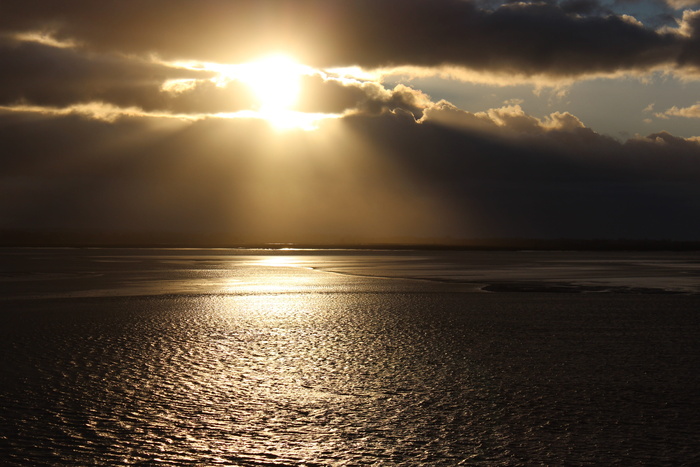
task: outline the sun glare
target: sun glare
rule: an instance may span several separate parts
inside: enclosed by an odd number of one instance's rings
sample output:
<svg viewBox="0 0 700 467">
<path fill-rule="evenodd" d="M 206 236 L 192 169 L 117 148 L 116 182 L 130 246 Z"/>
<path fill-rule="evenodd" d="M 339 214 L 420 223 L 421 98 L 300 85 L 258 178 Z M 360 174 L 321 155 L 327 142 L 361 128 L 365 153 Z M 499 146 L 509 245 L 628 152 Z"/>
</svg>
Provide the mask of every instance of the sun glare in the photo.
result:
<svg viewBox="0 0 700 467">
<path fill-rule="evenodd" d="M 277 129 L 300 129 L 309 131 L 317 129 L 320 121 L 329 119 L 340 118 L 341 114 L 312 113 L 292 110 L 299 101 L 303 77 L 323 73 L 311 67 L 301 64 L 289 55 L 280 54 L 267 56 L 251 62 L 239 64 L 222 64 L 191 62 L 176 62 L 178 67 L 196 70 L 205 69 L 218 73 L 219 77 L 213 81 L 219 86 L 223 87 L 230 81 L 237 81 L 246 85 L 257 104 L 253 109 L 239 110 L 234 112 L 216 114 L 222 118 L 248 118 L 263 119 Z M 174 80 L 164 84 L 163 89 L 172 92 L 183 92 L 195 86 L 187 80 Z"/>
<path fill-rule="evenodd" d="M 237 71 L 237 77 L 247 85 L 258 101 L 260 106 L 259 111 L 262 117 L 279 127 L 291 127 L 296 126 L 294 120 L 299 113 L 289 109 L 296 104 L 299 94 L 301 77 L 308 72 L 305 67 L 287 55 L 273 55 L 246 64 L 240 65 Z"/>
</svg>

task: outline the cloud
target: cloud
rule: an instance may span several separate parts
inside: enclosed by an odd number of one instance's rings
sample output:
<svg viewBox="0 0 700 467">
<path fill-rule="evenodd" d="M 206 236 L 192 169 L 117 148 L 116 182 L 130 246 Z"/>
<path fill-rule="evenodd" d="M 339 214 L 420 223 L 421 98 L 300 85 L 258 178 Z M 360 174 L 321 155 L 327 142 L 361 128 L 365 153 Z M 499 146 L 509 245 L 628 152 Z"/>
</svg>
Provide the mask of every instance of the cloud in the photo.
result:
<svg viewBox="0 0 700 467">
<path fill-rule="evenodd" d="M 700 118 L 700 102 L 685 108 L 680 108 L 675 106 L 661 113 L 655 113 L 656 117 L 665 118 L 672 116 L 678 117 L 693 118 Z"/>
<path fill-rule="evenodd" d="M 441 101 L 425 109 L 425 115 L 421 121 L 425 123 L 435 123 L 467 131 L 477 131 L 483 134 L 498 138 L 519 139 L 526 135 L 540 137 L 557 133 L 562 137 L 566 134 L 568 138 L 576 134 L 594 134 L 592 130 L 588 129 L 577 117 L 567 112 L 555 112 L 542 119 L 526 114 L 520 105 L 508 105 L 483 112 L 472 113 L 458 108 L 446 101 Z"/>
<path fill-rule="evenodd" d="M 700 6 L 700 0 L 666 0 L 669 6 L 674 7 L 672 8 L 679 9 Z"/>
<path fill-rule="evenodd" d="M 382 121 L 360 121 L 352 123 L 362 127 L 357 133 L 370 132 L 372 141 L 377 142 L 423 186 L 438 187 L 445 203 L 463 215 L 464 223 L 454 227 L 472 236 L 599 237 L 614 236 L 634 238 L 695 238 L 700 232 L 700 222 L 693 217 L 699 214 L 700 148 L 697 138 L 684 139 L 665 133 L 659 133 L 621 143 L 587 129 L 573 116 L 556 115 L 541 120 L 522 114 L 518 109 L 506 108 L 480 114 L 461 113 L 462 125 L 447 124 L 435 118 L 435 109 L 428 109 L 423 122 L 409 129 L 411 122 L 387 115 Z"/>
<path fill-rule="evenodd" d="M 249 92 L 241 83 L 233 82 L 221 87 L 214 80 L 215 74 L 206 70 L 191 70 L 174 68 L 142 59 L 112 54 L 89 53 L 69 47 L 57 47 L 36 42 L 24 42 L 0 41 L 0 104 L 7 106 L 17 104 L 54 107 L 62 107 L 99 102 L 116 107 L 139 108 L 147 112 L 196 113 L 228 112 L 249 108 L 254 104 Z"/>
<path fill-rule="evenodd" d="M 612 11 L 602 5 L 596 0 L 565 0 L 560 3 L 561 8 L 565 13 L 590 16 L 591 15 L 609 15 L 613 13 Z"/>
<path fill-rule="evenodd" d="M 324 122 L 318 132 L 274 133 L 266 124 L 253 120 L 202 119 L 195 121 L 153 119 L 126 115 L 111 121 L 80 118 L 78 114 L 0 113 L 0 138 L 3 142 L 0 181 L 0 228 L 84 229 L 121 231 L 224 232 L 234 241 L 306 241 L 326 234 L 334 239 L 383 241 L 398 236 L 461 237 L 700 238 L 700 140 L 661 132 L 621 142 L 593 132 L 572 114 L 556 112 L 538 119 L 514 105 L 472 114 L 442 102 L 428 106 L 420 121 L 402 112 L 355 113 L 339 120 Z"/>
<path fill-rule="evenodd" d="M 678 30 L 684 39 L 682 51 L 677 60 L 678 65 L 685 66 L 695 67 L 696 71 L 700 66 L 700 11 L 695 11 L 685 10 L 681 21 Z"/>
<path fill-rule="evenodd" d="M 167 112 L 149 112 L 137 107 L 119 107 L 101 102 L 88 102 L 61 107 L 39 106 L 23 104 L 18 104 L 10 106 L 0 106 L 0 110 L 11 112 L 20 113 L 38 114 L 48 116 L 63 116 L 74 115 L 96 120 L 108 122 L 112 123 L 121 118 L 130 117 L 158 118 L 188 120 L 197 120 L 207 117 L 207 115 L 197 114 L 175 114 Z"/>
<path fill-rule="evenodd" d="M 339 0 L 316 1 L 308 0 L 205 0 L 194 2 L 179 0 L 155 0 L 145 3 L 134 0 L 75 1 L 59 6 L 49 0 L 38 0 L 30 4 L 16 0 L 7 0 L 0 8 L 0 27 L 9 32 L 22 33 L 30 31 L 49 32 L 59 41 L 75 41 L 87 50 L 143 55 L 155 53 L 169 59 L 193 59 L 232 63 L 246 61 L 270 50 L 286 50 L 305 62 L 324 67 L 357 65 L 367 68 L 388 68 L 400 66 L 437 67 L 449 65 L 482 72 L 534 76 L 539 75 L 562 79 L 593 74 L 643 71 L 663 67 L 683 69 L 698 66 L 697 49 L 698 31 L 694 14 L 687 13 L 682 26 L 690 33 L 680 34 L 673 30 L 655 31 L 628 17 L 613 15 L 594 1 L 571 1 L 561 3 L 508 3 L 486 9 L 473 2 L 453 0 L 357 0 L 350 2 Z"/>
<path fill-rule="evenodd" d="M 55 114 L 75 113 L 91 118 L 112 120 L 124 116 L 140 115 L 154 117 L 201 118 L 206 115 L 232 114 L 242 111 L 254 111 L 260 106 L 244 81 L 226 73 L 225 66 L 195 62 L 187 65 L 106 53 L 87 52 L 75 47 L 43 40 L 0 41 L 0 106 L 22 112 L 34 111 Z M 330 76 L 310 69 L 308 74 L 301 77 L 301 96 L 295 110 L 311 113 L 343 114 L 352 112 L 374 114 L 401 108 L 420 118 L 423 110 L 430 102 L 429 97 L 419 91 L 400 85 L 389 91 L 379 83 Z"/>
<path fill-rule="evenodd" d="M 637 137 L 629 140 L 626 144 L 628 145 L 640 147 L 640 145 L 652 145 L 658 148 L 663 148 L 667 149 L 671 146 L 676 149 L 691 152 L 698 151 L 698 137 L 684 138 L 675 136 L 667 132 L 663 131 L 657 133 L 653 133 L 645 137 Z"/>
<path fill-rule="evenodd" d="M 425 231 L 421 226 L 440 226 L 442 210 L 426 193 L 413 191 L 369 150 L 362 150 L 355 139 L 347 134 L 330 145 L 324 135 L 299 132 L 277 134 L 262 122 L 251 120 L 202 120 L 188 123 L 173 121 L 166 126 L 143 118 L 125 117 L 111 123 L 79 118 L 74 115 L 0 113 L 0 136 L 5 150 L 0 154 L 3 171 L 0 175 L 0 228 L 88 229 L 118 231 L 221 232 L 250 241 L 273 241 L 282 237 L 309 241 L 317 232 L 338 235 L 386 235 Z"/>
<path fill-rule="evenodd" d="M 424 93 L 420 91 L 401 84 L 396 85 L 391 91 L 376 83 L 364 83 L 360 87 L 364 92 L 364 97 L 358 102 L 355 112 L 365 114 L 380 114 L 386 111 L 393 111 L 398 109 L 411 114 L 417 119 L 421 118 L 425 108 L 432 104 L 429 97 Z"/>
<path fill-rule="evenodd" d="M 302 81 L 302 89 L 299 104 L 295 106 L 295 110 L 306 112 L 378 114 L 398 108 L 411 112 L 419 119 L 422 114 L 422 110 L 431 104 L 429 96 L 420 91 L 401 84 L 397 85 L 392 89 L 386 89 L 382 84 L 375 82 L 332 78 L 315 75 L 305 77 Z"/>
</svg>

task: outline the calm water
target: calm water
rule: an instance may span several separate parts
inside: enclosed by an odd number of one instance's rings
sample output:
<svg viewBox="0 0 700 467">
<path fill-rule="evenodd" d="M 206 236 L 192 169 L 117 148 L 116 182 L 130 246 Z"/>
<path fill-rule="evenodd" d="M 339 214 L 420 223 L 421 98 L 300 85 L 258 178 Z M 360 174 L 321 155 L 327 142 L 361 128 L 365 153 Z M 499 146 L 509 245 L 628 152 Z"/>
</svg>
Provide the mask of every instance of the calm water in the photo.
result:
<svg viewBox="0 0 700 467">
<path fill-rule="evenodd" d="M 0 395 L 0 451 L 3 465 L 169 464 L 176 465 L 585 465 L 596 464 L 698 465 L 700 459 L 700 258 L 697 254 L 635 253 L 440 252 L 197 250 L 0 249 L 0 349 L 2 360 Z"/>
</svg>

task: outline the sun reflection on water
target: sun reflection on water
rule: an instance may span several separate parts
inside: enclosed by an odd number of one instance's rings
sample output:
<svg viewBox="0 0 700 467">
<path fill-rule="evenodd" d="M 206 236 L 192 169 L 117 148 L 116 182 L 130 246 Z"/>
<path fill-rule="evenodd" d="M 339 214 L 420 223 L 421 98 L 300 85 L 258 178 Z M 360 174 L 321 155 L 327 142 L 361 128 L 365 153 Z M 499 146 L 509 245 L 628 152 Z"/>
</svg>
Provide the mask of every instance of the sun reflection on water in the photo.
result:
<svg viewBox="0 0 700 467">
<path fill-rule="evenodd" d="M 323 288 L 327 280 L 322 280 L 319 272 L 315 271 L 305 263 L 303 259 L 293 256 L 263 256 L 253 258 L 248 265 L 253 266 L 247 269 L 245 275 L 228 278 L 223 285 L 222 292 L 229 294 L 259 294 L 300 293 L 314 291 Z"/>
<path fill-rule="evenodd" d="M 299 257 L 293 256 L 271 256 L 255 261 L 255 264 L 263 266 L 286 267 L 301 267 L 303 263 Z"/>
</svg>

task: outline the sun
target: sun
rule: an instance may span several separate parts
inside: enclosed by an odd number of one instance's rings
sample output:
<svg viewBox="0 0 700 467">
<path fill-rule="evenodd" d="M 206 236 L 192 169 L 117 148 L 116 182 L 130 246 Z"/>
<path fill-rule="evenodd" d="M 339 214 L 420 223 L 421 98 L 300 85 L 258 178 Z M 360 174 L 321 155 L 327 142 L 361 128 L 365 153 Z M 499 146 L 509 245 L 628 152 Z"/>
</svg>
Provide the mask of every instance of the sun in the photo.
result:
<svg viewBox="0 0 700 467">
<path fill-rule="evenodd" d="M 286 55 L 272 55 L 244 65 L 241 75 L 241 80 L 248 85 L 260 104 L 261 110 L 272 111 L 287 109 L 296 103 L 299 93 L 301 76 L 303 75 L 303 67 L 290 57 Z"/>
<path fill-rule="evenodd" d="M 245 84 L 257 104 L 251 109 L 225 114 L 225 118 L 248 118 L 263 119 L 277 130 L 298 129 L 307 131 L 316 130 L 321 121 L 329 119 L 340 118 L 342 114 L 313 113 L 294 110 L 295 105 L 299 102 L 304 76 L 325 76 L 322 71 L 300 63 L 291 56 L 284 54 L 272 54 L 247 63 L 220 65 L 208 64 L 210 69 L 219 73 L 220 77 L 217 81 L 217 85 L 224 86 L 231 81 L 236 81 Z"/>
<path fill-rule="evenodd" d="M 287 55 L 279 55 L 268 56 L 252 62 L 240 65 L 237 74 L 239 79 L 249 87 L 259 104 L 259 114 L 274 125 L 282 127 L 287 126 L 294 126 L 292 120 L 300 113 L 289 110 L 297 103 L 299 96 L 302 76 L 308 73 L 307 67 L 303 66 Z"/>
</svg>

